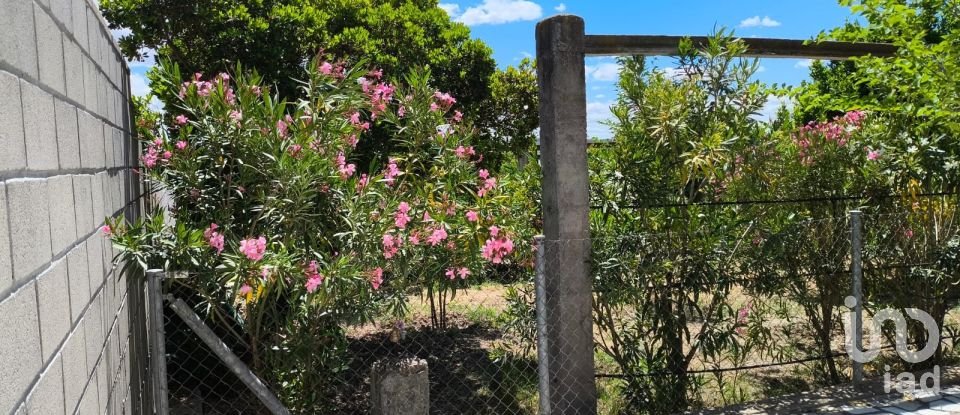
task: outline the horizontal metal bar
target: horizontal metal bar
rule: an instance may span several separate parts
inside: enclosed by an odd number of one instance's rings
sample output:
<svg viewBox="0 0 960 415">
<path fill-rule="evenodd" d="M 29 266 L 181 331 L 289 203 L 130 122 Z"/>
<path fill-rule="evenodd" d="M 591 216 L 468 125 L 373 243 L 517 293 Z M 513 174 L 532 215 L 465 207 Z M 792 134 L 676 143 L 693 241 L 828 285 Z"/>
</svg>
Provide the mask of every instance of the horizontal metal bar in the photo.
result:
<svg viewBox="0 0 960 415">
<path fill-rule="evenodd" d="M 862 56 L 890 57 L 896 54 L 897 48 L 894 44 L 880 43 L 824 41 L 817 42 L 789 39 L 755 38 L 740 38 L 749 47 L 743 57 L 782 58 L 800 58 L 830 60 L 845 60 Z M 585 41 L 585 55 L 623 56 L 628 55 L 663 56 L 676 56 L 679 52 L 679 45 L 682 39 L 690 38 L 694 45 L 705 45 L 709 38 L 704 36 L 662 36 L 640 35 L 587 35 Z"/>
</svg>

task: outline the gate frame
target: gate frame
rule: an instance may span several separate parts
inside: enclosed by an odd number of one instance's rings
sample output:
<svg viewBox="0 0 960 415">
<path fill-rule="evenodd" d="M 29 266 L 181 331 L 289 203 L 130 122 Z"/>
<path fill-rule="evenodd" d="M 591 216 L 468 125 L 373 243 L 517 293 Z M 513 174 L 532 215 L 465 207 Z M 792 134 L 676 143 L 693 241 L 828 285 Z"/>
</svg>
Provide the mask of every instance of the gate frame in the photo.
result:
<svg viewBox="0 0 960 415">
<path fill-rule="evenodd" d="M 682 39 L 691 39 L 695 45 L 705 44 L 708 38 L 693 36 L 647 36 L 585 35 L 584 20 L 576 15 L 558 15 L 539 22 L 536 28 L 536 53 L 540 109 L 540 151 L 542 176 L 542 203 L 544 239 L 537 244 L 543 250 L 537 256 L 545 260 L 538 267 L 543 273 L 537 301 L 544 306 L 538 318 L 538 345 L 544 349 L 540 361 L 540 414 L 597 414 L 597 393 L 595 381 L 592 309 L 592 284 L 590 271 L 589 178 L 587 163 L 587 138 L 585 57 L 620 55 L 676 56 Z M 757 38 L 743 38 L 749 49 L 740 57 L 795 58 L 842 60 L 869 55 L 880 57 L 894 56 L 898 50 L 893 44 L 838 42 L 829 41 L 814 43 L 801 40 Z"/>
</svg>

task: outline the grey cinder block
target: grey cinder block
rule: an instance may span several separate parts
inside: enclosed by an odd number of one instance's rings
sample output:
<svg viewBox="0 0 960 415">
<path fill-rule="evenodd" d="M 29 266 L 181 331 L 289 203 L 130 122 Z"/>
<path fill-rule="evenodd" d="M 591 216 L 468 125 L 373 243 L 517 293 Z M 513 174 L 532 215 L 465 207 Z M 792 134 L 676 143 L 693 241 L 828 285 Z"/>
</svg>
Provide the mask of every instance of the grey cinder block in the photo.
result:
<svg viewBox="0 0 960 415">
<path fill-rule="evenodd" d="M 66 95 L 72 100 L 78 103 L 82 104 L 85 98 L 83 63 L 83 57 L 80 46 L 64 35 L 63 42 L 64 58 L 66 71 L 65 75 L 66 85 Z"/>
<path fill-rule="evenodd" d="M 56 355 L 54 359 L 44 373 L 41 374 L 39 381 L 28 396 L 26 401 L 28 413 L 33 414 L 65 414 L 64 393 L 64 383 L 71 381 L 68 379 L 64 380 L 62 362 L 60 355 Z"/>
<path fill-rule="evenodd" d="M 47 202 L 47 184 L 45 179 L 24 179 L 7 182 L 7 191 L 10 221 L 11 250 L 12 254 L 14 275 L 15 280 L 22 280 L 35 273 L 52 258 L 51 248 L 48 207 Z"/>
<path fill-rule="evenodd" d="M 62 24 L 68 30 L 72 30 L 72 9 L 71 0 L 50 0 L 50 8 L 54 18 Z"/>
<path fill-rule="evenodd" d="M 73 244 L 77 240 L 76 217 L 74 202 L 73 180 L 71 176 L 64 175 L 52 177 L 47 180 L 47 190 L 52 251 L 54 255 L 61 253 Z"/>
<path fill-rule="evenodd" d="M 5 185 L 0 182 L 0 296 L 4 295 L 13 283 L 13 279 L 11 258 L 8 233 L 8 214 L 6 192 Z"/>
<path fill-rule="evenodd" d="M 92 297 L 100 287 L 105 279 L 103 265 L 103 252 L 101 234 L 95 232 L 86 242 L 90 287 L 90 291 L 89 295 Z"/>
<path fill-rule="evenodd" d="M 72 414 L 79 404 L 88 375 L 86 359 L 85 344 L 82 322 L 70 335 L 64 346 L 62 353 L 63 371 L 64 379 L 69 379 L 70 381 L 64 382 L 64 397 L 67 413 Z"/>
<path fill-rule="evenodd" d="M 40 350 L 36 346 L 40 343 L 36 296 L 36 284 L 31 282 L 0 303 L 0 327 L 4 327 L 3 340 L 4 347 L 0 347 L 0 413 L 12 413 L 41 368 Z"/>
<path fill-rule="evenodd" d="M 77 224 L 77 238 L 82 237 L 94 229 L 93 216 L 94 218 L 92 196 L 93 198 L 92 185 L 92 175 L 73 175 L 74 192 Z"/>
<path fill-rule="evenodd" d="M 98 113 L 97 103 L 99 86 L 97 82 L 97 74 L 98 70 L 95 66 L 92 60 L 89 57 L 85 56 L 83 57 L 84 87 L 85 96 L 83 101 L 85 109 L 92 113 Z"/>
<path fill-rule="evenodd" d="M 20 85 L 17 77 L 6 72 L 0 71 L 0 96 L 4 97 L 0 102 L 0 148 L 4 149 L 0 154 L 0 171 L 7 171 L 20 170 L 26 168 L 26 156 L 22 115 Z M 0 53 L 2 53 L 3 44 L 0 44 Z"/>
<path fill-rule="evenodd" d="M 104 201 L 104 182 L 106 174 L 105 172 L 101 172 L 92 176 L 92 188 L 93 196 L 92 200 L 93 204 L 93 221 L 96 227 L 104 222 L 106 209 Z"/>
<path fill-rule="evenodd" d="M 48 361 L 56 352 L 69 332 L 71 327 L 70 294 L 67 270 L 68 266 L 66 260 L 60 260 L 52 265 L 50 269 L 38 277 L 37 284 L 39 303 L 39 311 L 41 342 L 41 346 L 44 362 Z"/>
<path fill-rule="evenodd" d="M 102 317 L 99 302 L 95 300 L 91 302 L 90 306 L 84 316 L 83 322 L 86 344 L 86 359 L 88 363 L 88 371 L 87 375 L 93 377 L 92 374 L 95 370 L 95 366 L 99 360 L 104 343 L 102 328 Z"/>
<path fill-rule="evenodd" d="M 105 158 L 103 136 L 103 125 L 101 121 L 86 111 L 78 111 L 81 157 L 81 163 L 84 168 L 103 168 L 105 165 Z"/>
<path fill-rule="evenodd" d="M 0 37 L 0 61 L 4 61 L 26 74 L 32 79 L 36 79 L 38 75 L 37 50 L 34 22 L 33 2 L 20 0 L 0 0 L 0 28 L 3 28 L 4 35 Z"/>
<path fill-rule="evenodd" d="M 77 111 L 74 106 L 60 100 L 56 100 L 55 104 L 58 150 L 59 154 L 60 168 L 65 170 L 70 169 L 76 169 L 81 168 Z"/>
<path fill-rule="evenodd" d="M 40 8 L 36 6 L 35 13 L 37 32 L 37 43 L 39 63 L 39 80 L 45 85 L 61 93 L 65 93 L 65 81 L 63 47 L 62 35 L 59 28 L 50 16 Z"/>
<path fill-rule="evenodd" d="M 87 11 L 87 4 L 85 0 L 70 0 L 72 8 L 72 29 L 73 37 L 75 38 L 81 49 L 86 50 L 88 49 L 88 44 Z"/>
<path fill-rule="evenodd" d="M 98 407 L 98 400 L 97 383 L 95 377 L 88 380 L 86 387 L 81 398 L 81 401 L 76 413 L 78 415 L 96 415 L 101 414 Z"/>
<path fill-rule="evenodd" d="M 53 96 L 37 87 L 21 79 L 21 89 L 23 109 L 23 119 L 27 160 L 27 167 L 32 170 L 55 170 L 59 168 L 54 103 Z"/>
<path fill-rule="evenodd" d="M 69 281 L 69 285 L 70 301 L 72 321 L 78 321 L 82 316 L 83 311 L 90 299 L 90 281 L 86 243 L 82 243 L 68 253 L 67 257 Z"/>
</svg>

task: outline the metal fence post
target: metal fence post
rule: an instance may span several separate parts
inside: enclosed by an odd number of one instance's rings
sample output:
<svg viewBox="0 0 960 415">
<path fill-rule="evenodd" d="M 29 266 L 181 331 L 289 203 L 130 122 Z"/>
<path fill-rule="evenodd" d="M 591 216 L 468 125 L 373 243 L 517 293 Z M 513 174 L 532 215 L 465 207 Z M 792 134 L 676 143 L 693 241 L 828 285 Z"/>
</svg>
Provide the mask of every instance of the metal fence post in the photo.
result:
<svg viewBox="0 0 960 415">
<path fill-rule="evenodd" d="M 547 395 L 539 398 L 546 401 L 551 414 L 595 414 L 598 408 L 593 355 L 594 349 L 592 322 L 592 287 L 590 270 L 589 187 L 587 163 L 587 137 L 585 67 L 585 36 L 583 19 L 577 16 L 561 15 L 541 21 L 536 28 L 537 66 L 540 101 L 540 143 L 543 178 L 542 187 L 543 227 L 546 241 L 544 259 L 545 332 L 548 382 Z"/>
<path fill-rule="evenodd" d="M 535 275 L 535 292 L 537 343 L 538 369 L 539 414 L 545 415 L 550 413 L 549 388 L 547 341 L 545 283 L 544 279 L 545 275 L 544 265 L 545 261 L 544 235 L 536 235 L 534 239 L 536 250 Z"/>
<path fill-rule="evenodd" d="M 157 415 L 167 415 L 169 411 L 164 325 L 162 282 L 165 273 L 161 270 L 148 270 L 146 274 L 149 309 L 149 320 L 150 330 L 149 334 L 150 352 L 150 370 L 152 389 L 152 394 L 154 401 L 153 409 Z"/>
<path fill-rule="evenodd" d="M 862 294 L 862 253 L 863 249 L 862 230 L 862 212 L 858 210 L 850 211 L 851 235 L 851 260 L 852 282 L 852 295 L 855 301 L 853 312 L 854 313 L 852 325 L 853 339 L 856 350 L 863 350 L 863 344 L 862 305 L 863 301 Z M 863 363 L 853 359 L 852 365 L 853 371 L 853 384 L 858 387 L 863 383 Z"/>
</svg>

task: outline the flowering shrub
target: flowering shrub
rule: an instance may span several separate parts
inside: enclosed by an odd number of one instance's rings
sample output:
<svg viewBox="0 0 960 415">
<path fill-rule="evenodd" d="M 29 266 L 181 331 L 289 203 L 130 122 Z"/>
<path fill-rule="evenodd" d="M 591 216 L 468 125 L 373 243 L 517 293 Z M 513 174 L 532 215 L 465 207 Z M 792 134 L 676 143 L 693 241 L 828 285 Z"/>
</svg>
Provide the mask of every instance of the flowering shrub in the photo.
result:
<svg viewBox="0 0 960 415">
<path fill-rule="evenodd" d="M 402 317 L 411 288 L 441 298 L 502 263 L 527 264 L 529 224 L 504 204 L 503 181 L 479 166 L 484 157 L 471 146 L 472 129 L 462 124 L 455 97 L 430 89 L 427 74 L 409 75 L 406 86 L 387 81 L 380 71 L 366 71 L 319 59 L 309 64 L 303 85 L 305 98 L 294 103 L 280 101 L 253 75 L 223 73 L 209 78 L 197 73 L 184 83 L 177 67 L 165 64 L 160 72 L 169 87 L 179 91 L 181 104 L 167 127 L 148 117 L 137 122 L 143 141 L 142 172 L 149 182 L 172 199 L 170 210 L 134 224 L 110 223 L 113 239 L 130 269 L 154 267 L 190 271 L 191 278 L 177 281 L 195 291 L 212 313 L 235 316 L 253 350 L 253 368 L 274 385 L 283 385 L 286 403 L 309 412 L 320 411 L 331 373 L 342 369 L 345 349 L 342 326 L 369 321 L 383 310 Z M 398 151 L 378 163 L 359 167 L 350 156 L 375 122 L 391 131 Z M 442 314 L 435 314 L 435 324 L 442 324 Z"/>
</svg>

